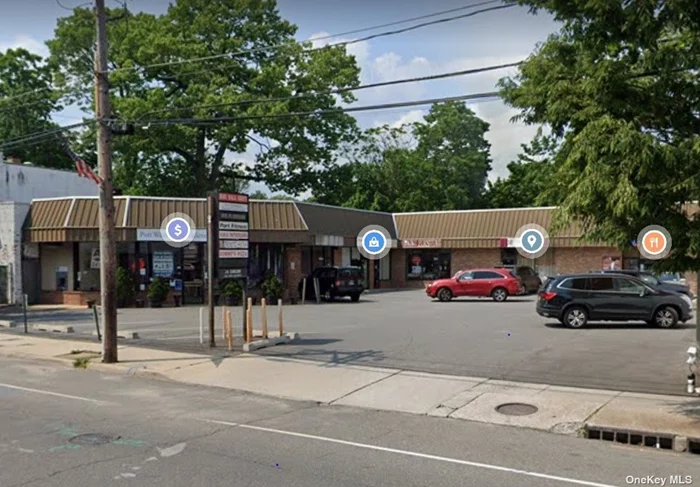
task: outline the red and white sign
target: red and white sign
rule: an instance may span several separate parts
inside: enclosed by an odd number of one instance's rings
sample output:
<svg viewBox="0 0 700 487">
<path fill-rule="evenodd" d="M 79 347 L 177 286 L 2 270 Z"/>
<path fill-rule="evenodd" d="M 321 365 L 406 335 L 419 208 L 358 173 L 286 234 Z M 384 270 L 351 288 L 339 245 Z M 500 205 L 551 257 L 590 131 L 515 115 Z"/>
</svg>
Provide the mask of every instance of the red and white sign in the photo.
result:
<svg viewBox="0 0 700 487">
<path fill-rule="evenodd" d="M 219 223 L 219 229 L 222 231 L 246 231 L 250 228 L 247 222 L 222 221 L 221 221 Z"/>
<path fill-rule="evenodd" d="M 234 203 L 221 202 L 219 205 L 219 211 L 236 212 L 240 212 L 244 213 L 248 212 L 248 204 Z"/>
<path fill-rule="evenodd" d="M 223 202 L 240 203 L 248 203 L 248 196 L 244 194 L 219 193 L 219 201 Z"/>
<path fill-rule="evenodd" d="M 246 250 L 219 250 L 219 258 L 224 259 L 239 259 L 237 258 L 246 259 L 249 257 L 249 252 L 246 248 Z"/>
<path fill-rule="evenodd" d="M 219 231 L 219 238 L 223 240 L 227 239 L 230 240 L 248 240 L 248 231 Z"/>
<path fill-rule="evenodd" d="M 248 249 L 248 240 L 220 240 L 220 249 Z"/>
<path fill-rule="evenodd" d="M 409 239 L 405 240 L 402 240 L 402 248 L 441 248 L 441 239 Z"/>
</svg>

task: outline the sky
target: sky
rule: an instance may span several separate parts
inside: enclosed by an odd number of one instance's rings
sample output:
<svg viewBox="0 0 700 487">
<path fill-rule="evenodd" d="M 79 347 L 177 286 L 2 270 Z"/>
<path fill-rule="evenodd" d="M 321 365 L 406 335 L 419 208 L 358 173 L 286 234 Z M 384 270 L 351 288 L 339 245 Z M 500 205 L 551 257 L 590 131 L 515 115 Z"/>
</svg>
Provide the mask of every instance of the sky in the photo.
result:
<svg viewBox="0 0 700 487">
<path fill-rule="evenodd" d="M 558 27 L 552 18 L 543 13 L 532 15 L 524 7 L 513 7 L 423 28 L 402 34 L 377 38 L 347 46 L 348 51 L 355 56 L 361 68 L 362 84 L 429 75 L 520 61 L 525 58 Z M 479 0 L 435 0 L 431 2 L 415 0 L 278 0 L 281 15 L 298 26 L 297 39 L 307 40 L 378 25 L 474 4 Z M 84 0 L 2 0 L 3 14 L 0 18 L 0 51 L 20 46 L 44 56 L 47 52 L 44 42 L 51 38 L 58 18 L 70 14 L 69 9 L 91 3 Z M 356 105 L 369 105 L 445 97 L 492 91 L 500 77 L 516 74 L 516 67 L 490 72 L 441 80 L 397 85 L 358 92 Z M 538 129 L 510 121 L 518 113 L 499 100 L 467 103 L 475 113 L 491 125 L 487 138 L 491 144 L 492 168 L 490 179 L 507 176 L 507 164 L 516 158 L 522 144 L 530 141 Z M 363 128 L 386 124 L 395 125 L 422 120 L 430 106 L 421 106 L 353 114 Z M 341 42 L 466 12 L 455 13 L 352 35 L 336 37 L 315 44 Z M 130 10 L 163 13 L 167 7 L 169 0 L 128 0 Z M 82 114 L 74 108 L 68 108 L 56 116 L 55 121 L 63 125 L 78 122 Z M 240 155 L 236 159 L 252 161 L 258 148 L 251 143 L 246 154 Z M 266 190 L 262 185 L 254 184 L 249 191 Z M 116 0 L 107 0 L 107 6 L 118 7 Z M 485 5 L 474 10 L 495 6 Z"/>
</svg>

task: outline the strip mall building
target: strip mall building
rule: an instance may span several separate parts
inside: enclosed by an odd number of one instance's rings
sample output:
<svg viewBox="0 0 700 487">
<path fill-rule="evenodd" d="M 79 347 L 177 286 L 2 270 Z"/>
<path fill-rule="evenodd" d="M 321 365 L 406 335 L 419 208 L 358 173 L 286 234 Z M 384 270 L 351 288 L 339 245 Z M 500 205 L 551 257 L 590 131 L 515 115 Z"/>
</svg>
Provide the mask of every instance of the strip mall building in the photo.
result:
<svg viewBox="0 0 700 487">
<path fill-rule="evenodd" d="M 295 299 L 301 277 L 319 266 L 361 265 L 365 270 L 366 287 L 370 289 L 422 287 L 424 281 L 450 276 L 461 269 L 507 265 L 528 265 L 544 276 L 601 269 L 618 260 L 623 268 L 637 268 L 644 263 L 634 247 L 622 252 L 618 249 L 579 243 L 580 232 L 573 227 L 551 239 L 548 253 L 534 261 L 523 258 L 515 249 L 503 245 L 525 224 L 536 224 L 548 229 L 555 208 L 535 208 L 390 214 L 288 201 L 251 200 L 249 209 L 250 239 L 249 277 L 252 283 L 258 282 L 267 272 L 274 272 L 285 284 L 287 299 Z M 186 199 L 124 196 L 115 198 L 118 265 L 132 272 L 139 291 L 144 291 L 155 276 L 182 282 L 177 292 L 185 304 L 203 303 L 205 294 L 207 204 L 205 199 Z M 94 197 L 34 199 L 24 225 L 22 270 L 24 291 L 33 303 L 85 305 L 88 300 L 99 300 L 99 248 L 98 199 Z M 355 246 L 358 233 L 367 225 L 380 225 L 389 231 L 396 244 L 387 257 L 373 263 L 363 258 Z M 172 213 L 184 213 L 190 216 L 197 228 L 194 241 L 184 249 L 175 249 L 163 241 L 159 230 L 164 219 Z"/>
</svg>

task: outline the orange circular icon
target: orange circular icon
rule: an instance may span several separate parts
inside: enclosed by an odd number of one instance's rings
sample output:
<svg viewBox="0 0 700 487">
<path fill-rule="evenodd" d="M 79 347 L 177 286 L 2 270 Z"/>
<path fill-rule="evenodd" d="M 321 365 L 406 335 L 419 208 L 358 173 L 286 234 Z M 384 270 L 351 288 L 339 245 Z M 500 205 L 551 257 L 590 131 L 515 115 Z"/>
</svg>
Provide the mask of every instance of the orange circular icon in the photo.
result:
<svg viewBox="0 0 700 487">
<path fill-rule="evenodd" d="M 666 250 L 667 244 L 667 238 L 661 231 L 657 230 L 652 230 L 645 233 L 641 241 L 642 247 L 645 252 L 652 255 L 657 255 L 662 253 Z"/>
</svg>

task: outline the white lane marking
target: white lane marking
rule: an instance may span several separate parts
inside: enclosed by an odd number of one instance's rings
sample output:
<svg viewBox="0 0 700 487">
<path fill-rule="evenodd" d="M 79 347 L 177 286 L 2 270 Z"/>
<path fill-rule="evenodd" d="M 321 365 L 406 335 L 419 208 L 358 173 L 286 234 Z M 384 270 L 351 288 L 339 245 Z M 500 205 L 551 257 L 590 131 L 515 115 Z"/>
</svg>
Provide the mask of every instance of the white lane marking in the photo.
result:
<svg viewBox="0 0 700 487">
<path fill-rule="evenodd" d="M 183 442 L 164 449 L 157 448 L 161 457 L 170 457 L 178 454 L 182 452 L 185 448 L 187 444 Z"/>
<path fill-rule="evenodd" d="M 105 401 L 88 398 L 70 395 L 59 393 L 43 390 L 35 389 L 4 383 L 0 383 L 0 387 L 2 387 L 41 394 L 49 395 L 62 398 L 82 401 L 95 403 L 98 404 L 109 404 Z"/>
<path fill-rule="evenodd" d="M 343 445 L 359 448 L 414 457 L 479 468 L 556 481 L 564 483 L 593 487 L 618 487 L 611 484 L 605 484 L 546 474 L 513 468 L 434 455 L 367 444 L 289 431 L 244 424 L 208 419 L 200 419 L 200 421 L 265 432 Z"/>
</svg>

